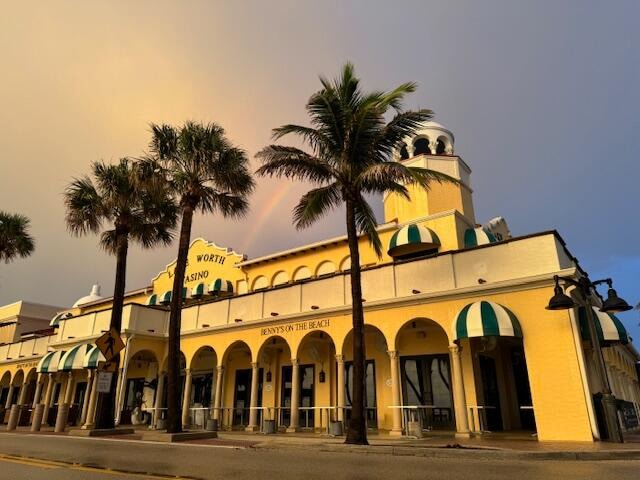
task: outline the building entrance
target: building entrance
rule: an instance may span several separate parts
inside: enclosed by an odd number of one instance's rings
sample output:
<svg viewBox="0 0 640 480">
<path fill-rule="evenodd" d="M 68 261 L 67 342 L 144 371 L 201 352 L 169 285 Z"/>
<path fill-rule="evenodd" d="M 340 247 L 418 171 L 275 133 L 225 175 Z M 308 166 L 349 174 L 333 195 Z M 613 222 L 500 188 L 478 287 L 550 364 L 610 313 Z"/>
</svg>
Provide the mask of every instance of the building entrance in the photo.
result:
<svg viewBox="0 0 640 480">
<path fill-rule="evenodd" d="M 315 369 L 314 365 L 299 365 L 300 387 L 299 424 L 301 428 L 312 428 L 315 426 L 314 419 L 315 394 L 314 387 Z M 280 425 L 291 425 L 291 400 L 293 383 L 292 382 L 292 366 L 282 366 L 281 416 L 280 414 Z"/>
<path fill-rule="evenodd" d="M 479 355 L 479 361 L 483 386 L 486 427 L 489 431 L 498 431 L 503 430 L 502 416 L 500 402 L 499 388 L 497 374 L 496 363 L 494 359 L 484 355 Z"/>
<path fill-rule="evenodd" d="M 450 430 L 454 428 L 449 359 L 448 355 L 421 355 L 421 356 L 401 357 L 401 369 L 403 405 L 408 406 L 415 406 L 423 429 L 429 430 L 434 429 Z"/>
<path fill-rule="evenodd" d="M 250 406 L 251 398 L 252 369 L 240 369 L 236 371 L 234 397 L 232 425 L 238 427 L 247 426 L 249 421 Z M 263 369 L 259 369 L 258 374 L 258 405 L 262 404 Z"/>
<path fill-rule="evenodd" d="M 374 360 L 367 360 L 365 368 L 365 392 L 364 396 L 365 402 L 365 412 L 368 429 L 377 429 L 377 404 L 376 393 L 375 370 L 375 364 Z M 345 403 L 347 407 L 352 406 L 353 390 L 353 362 L 345 362 Z M 348 422 L 351 417 L 351 411 L 348 407 L 345 413 L 345 417 Z"/>
</svg>

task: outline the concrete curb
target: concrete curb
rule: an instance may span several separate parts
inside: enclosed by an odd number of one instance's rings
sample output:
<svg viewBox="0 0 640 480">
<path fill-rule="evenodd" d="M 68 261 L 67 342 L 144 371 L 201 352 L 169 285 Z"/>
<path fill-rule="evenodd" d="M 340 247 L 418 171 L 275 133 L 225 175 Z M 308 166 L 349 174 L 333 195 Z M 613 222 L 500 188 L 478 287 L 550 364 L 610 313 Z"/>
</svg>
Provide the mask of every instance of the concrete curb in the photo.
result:
<svg viewBox="0 0 640 480">
<path fill-rule="evenodd" d="M 461 458 L 481 460 L 532 460 L 536 461 L 557 460 L 607 461 L 612 460 L 640 460 L 640 449 L 628 450 L 593 451 L 524 451 L 505 449 L 493 447 L 463 447 L 459 448 L 442 446 L 400 446 L 372 445 L 368 446 L 337 444 L 309 444 L 305 445 L 278 443 L 262 443 L 251 447 L 258 449 L 274 449 L 311 450 L 316 452 L 337 453 L 349 453 L 423 457 L 436 458 Z"/>
</svg>

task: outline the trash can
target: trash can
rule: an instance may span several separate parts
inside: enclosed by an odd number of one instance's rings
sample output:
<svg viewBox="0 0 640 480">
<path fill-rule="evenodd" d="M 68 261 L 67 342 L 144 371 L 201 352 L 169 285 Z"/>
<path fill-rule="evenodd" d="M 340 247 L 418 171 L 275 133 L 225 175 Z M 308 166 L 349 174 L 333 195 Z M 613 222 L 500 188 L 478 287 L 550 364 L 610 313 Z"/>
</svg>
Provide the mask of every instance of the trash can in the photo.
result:
<svg viewBox="0 0 640 480">
<path fill-rule="evenodd" d="M 218 429 L 218 420 L 216 419 L 212 419 L 208 418 L 206 422 L 206 430 L 209 431 L 217 431 Z"/>
<path fill-rule="evenodd" d="M 411 437 L 417 438 L 421 438 L 423 437 L 421 421 L 408 421 L 407 424 L 407 435 Z"/>
<path fill-rule="evenodd" d="M 329 425 L 329 434 L 333 436 L 342 436 L 343 434 L 343 423 L 340 421 L 331 421 Z"/>
<path fill-rule="evenodd" d="M 166 430 L 167 426 L 167 422 L 166 419 L 161 418 L 157 420 L 156 425 L 156 429 L 159 430 Z"/>
<path fill-rule="evenodd" d="M 263 423 L 263 433 L 266 434 L 275 434 L 276 432 L 276 424 L 275 420 L 264 420 Z"/>
</svg>

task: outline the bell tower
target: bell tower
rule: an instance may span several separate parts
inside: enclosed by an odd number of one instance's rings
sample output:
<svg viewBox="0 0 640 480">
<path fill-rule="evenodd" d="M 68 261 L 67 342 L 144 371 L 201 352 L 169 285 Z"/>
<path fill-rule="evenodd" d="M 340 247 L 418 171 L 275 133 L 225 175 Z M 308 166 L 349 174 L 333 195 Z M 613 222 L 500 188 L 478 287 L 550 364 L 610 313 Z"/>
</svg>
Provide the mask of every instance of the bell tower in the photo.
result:
<svg viewBox="0 0 640 480">
<path fill-rule="evenodd" d="M 417 221 L 436 215 L 457 212 L 471 225 L 475 224 L 475 219 L 470 182 L 471 169 L 454 151 L 454 137 L 452 132 L 437 122 L 430 121 L 424 123 L 412 138 L 407 138 L 403 147 L 396 154 L 396 160 L 408 166 L 420 167 L 444 173 L 458 180 L 458 184 L 432 182 L 428 191 L 418 186 L 409 186 L 410 201 L 395 193 L 385 193 L 383 198 L 385 222 L 396 220 L 400 224 Z"/>
</svg>

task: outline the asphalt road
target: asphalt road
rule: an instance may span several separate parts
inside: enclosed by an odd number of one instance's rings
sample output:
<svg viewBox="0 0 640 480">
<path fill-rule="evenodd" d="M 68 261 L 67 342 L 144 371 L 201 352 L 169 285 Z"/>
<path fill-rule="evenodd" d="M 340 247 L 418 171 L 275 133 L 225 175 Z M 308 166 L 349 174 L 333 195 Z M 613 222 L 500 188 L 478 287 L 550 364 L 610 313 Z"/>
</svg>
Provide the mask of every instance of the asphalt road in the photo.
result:
<svg viewBox="0 0 640 480">
<path fill-rule="evenodd" d="M 487 479 L 549 480 L 624 479 L 635 478 L 640 470 L 640 461 L 545 461 L 481 460 L 465 457 L 463 451 L 459 457 L 441 458 L 321 452 L 310 449 L 250 449 L 195 445 L 167 445 L 136 441 L 72 438 L 48 435 L 28 435 L 0 434 L 0 479 L 32 480 L 105 479 L 118 478 L 122 480 L 172 476 L 203 479 L 239 480 L 244 479 L 310 480 L 317 479 L 346 480 L 397 479 Z M 52 460 L 53 464 L 24 457 Z M 122 469 L 139 474 L 122 473 Z M 103 468 L 119 470 L 110 473 Z"/>
</svg>

